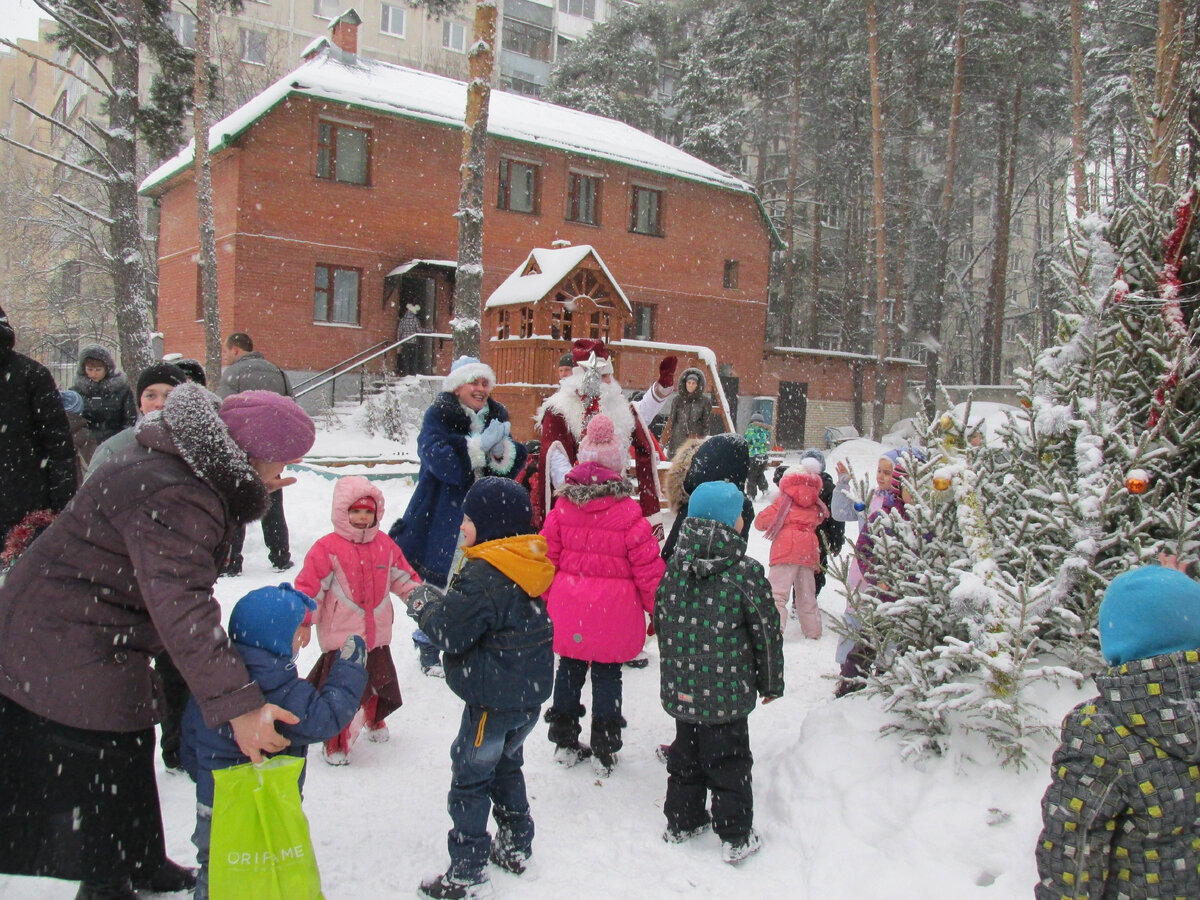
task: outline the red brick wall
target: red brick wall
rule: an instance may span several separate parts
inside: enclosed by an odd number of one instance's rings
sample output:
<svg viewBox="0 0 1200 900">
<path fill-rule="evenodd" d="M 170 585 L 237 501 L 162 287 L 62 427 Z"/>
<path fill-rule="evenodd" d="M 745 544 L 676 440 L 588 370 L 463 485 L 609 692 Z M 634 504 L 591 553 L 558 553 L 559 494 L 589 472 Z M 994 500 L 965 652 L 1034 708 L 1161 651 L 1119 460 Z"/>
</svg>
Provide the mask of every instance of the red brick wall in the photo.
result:
<svg viewBox="0 0 1200 900">
<path fill-rule="evenodd" d="M 457 252 L 458 165 L 461 146 L 458 130 L 295 98 L 277 107 L 220 157 L 214 169 L 223 333 L 246 330 L 273 360 L 287 369 L 321 369 L 393 334 L 396 310 L 382 308 L 383 274 L 411 258 L 455 259 Z M 549 247 L 556 238 L 593 245 L 631 301 L 657 304 L 656 340 L 707 345 L 742 378 L 745 392 L 768 392 L 760 374 L 770 247 L 764 221 L 752 197 L 607 163 L 578 159 L 548 149 L 493 140 L 489 149 L 485 198 L 485 299 L 534 247 Z M 195 319 L 195 211 L 190 176 L 180 176 L 162 198 L 160 253 L 160 321 L 167 353 L 203 354 L 203 334 Z M 316 123 L 320 115 L 371 128 L 371 186 L 341 184 L 315 177 Z M 360 327 L 321 326 L 312 321 L 314 267 L 320 262 L 361 268 Z M 498 163 L 502 155 L 540 163 L 540 213 L 529 215 L 496 209 Z M 565 221 L 568 171 L 572 167 L 603 177 L 600 227 Z M 628 233 L 630 184 L 663 189 L 663 238 Z M 722 287 L 725 259 L 739 260 L 739 287 L 731 290 Z M 449 304 L 439 302 L 436 330 L 449 331 Z M 641 372 L 631 372 L 635 382 L 646 380 Z"/>
</svg>

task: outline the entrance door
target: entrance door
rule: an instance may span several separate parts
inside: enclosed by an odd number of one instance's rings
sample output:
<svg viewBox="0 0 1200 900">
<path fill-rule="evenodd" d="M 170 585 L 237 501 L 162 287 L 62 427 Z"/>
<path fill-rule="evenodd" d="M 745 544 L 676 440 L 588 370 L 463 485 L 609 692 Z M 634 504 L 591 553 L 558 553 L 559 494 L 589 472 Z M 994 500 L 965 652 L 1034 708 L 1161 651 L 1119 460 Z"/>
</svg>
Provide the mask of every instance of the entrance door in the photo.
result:
<svg viewBox="0 0 1200 900">
<path fill-rule="evenodd" d="M 400 309 L 402 314 L 406 304 L 417 304 L 422 310 L 418 315 L 421 332 L 432 332 L 435 320 L 437 288 L 437 281 L 433 276 L 405 274 L 402 279 L 400 287 Z M 420 372 L 427 374 L 433 373 L 433 342 L 427 338 L 420 338 L 418 354 Z"/>
<path fill-rule="evenodd" d="M 807 408 L 807 383 L 780 381 L 779 386 L 779 406 L 775 436 L 776 442 L 786 448 L 801 448 L 805 446 L 806 406 Z"/>
</svg>

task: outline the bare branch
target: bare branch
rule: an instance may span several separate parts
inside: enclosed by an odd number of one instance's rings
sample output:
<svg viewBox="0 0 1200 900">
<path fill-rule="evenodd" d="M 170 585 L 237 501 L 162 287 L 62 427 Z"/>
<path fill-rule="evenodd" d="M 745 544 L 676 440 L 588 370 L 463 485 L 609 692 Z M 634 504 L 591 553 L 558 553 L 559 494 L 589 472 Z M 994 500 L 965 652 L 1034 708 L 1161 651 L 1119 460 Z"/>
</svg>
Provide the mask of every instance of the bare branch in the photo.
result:
<svg viewBox="0 0 1200 900">
<path fill-rule="evenodd" d="M 99 94 L 110 92 L 98 86 L 69 68 L 55 62 L 47 57 L 43 56 L 4 38 L 0 38 L 0 45 L 8 47 L 28 57 L 44 63 L 71 76 L 76 79 L 89 89 Z"/>
<path fill-rule="evenodd" d="M 19 98 L 15 98 L 13 102 L 17 105 L 27 110 L 37 117 L 69 133 L 82 143 L 90 150 L 115 174 L 120 174 L 119 170 L 112 163 L 104 152 L 85 137 L 80 131 L 65 123 L 43 113 Z"/>
<path fill-rule="evenodd" d="M 102 183 L 106 181 L 106 177 L 94 171 L 70 162 L 66 159 L 49 154 L 10 138 L 5 133 L 0 133 L 0 140 L 11 145 L 22 149 L 37 156 L 48 160 L 94 178 Z"/>
<path fill-rule="evenodd" d="M 51 198 L 107 226 L 111 226 L 114 224 L 113 220 L 78 203 L 60 194 L 56 193 Z"/>
</svg>

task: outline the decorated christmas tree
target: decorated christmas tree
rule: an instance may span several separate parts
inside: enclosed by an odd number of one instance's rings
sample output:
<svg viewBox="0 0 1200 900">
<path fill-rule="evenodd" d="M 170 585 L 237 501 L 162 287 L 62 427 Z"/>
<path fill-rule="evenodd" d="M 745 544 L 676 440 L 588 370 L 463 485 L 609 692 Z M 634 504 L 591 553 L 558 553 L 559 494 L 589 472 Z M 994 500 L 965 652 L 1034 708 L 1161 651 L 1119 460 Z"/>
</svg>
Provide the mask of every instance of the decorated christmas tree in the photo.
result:
<svg viewBox="0 0 1200 900">
<path fill-rule="evenodd" d="M 876 584 L 853 598 L 861 624 L 856 637 L 875 654 L 866 690 L 882 695 L 911 751 L 944 750 L 957 729 L 983 732 L 1005 761 L 1019 764 L 1045 724 L 1027 704 L 1029 682 L 1052 676 L 1084 677 L 1099 669 L 1095 615 L 1105 587 L 1116 574 L 1166 553 L 1194 558 L 1200 553 L 1200 370 L 1195 310 L 1200 301 L 1200 236 L 1194 226 L 1198 194 L 1193 190 L 1164 212 L 1145 202 L 1080 224 L 1072 256 L 1079 264 L 1062 268 L 1074 289 L 1059 318 L 1058 343 L 1037 355 L 1018 377 L 1023 411 L 986 446 L 972 446 L 976 426 L 969 408 L 958 417 L 948 415 L 929 429 L 929 461 L 907 466 L 905 509 L 879 516 L 865 526 Z"/>
</svg>

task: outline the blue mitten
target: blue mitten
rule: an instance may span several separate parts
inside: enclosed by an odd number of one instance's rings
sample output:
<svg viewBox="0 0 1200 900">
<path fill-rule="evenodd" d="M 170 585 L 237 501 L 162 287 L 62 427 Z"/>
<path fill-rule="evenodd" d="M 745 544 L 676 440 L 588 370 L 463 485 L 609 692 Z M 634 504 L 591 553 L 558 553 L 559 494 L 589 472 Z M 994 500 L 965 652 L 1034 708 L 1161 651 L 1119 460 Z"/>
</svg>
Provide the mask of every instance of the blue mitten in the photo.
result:
<svg viewBox="0 0 1200 900">
<path fill-rule="evenodd" d="M 496 420 L 492 420 L 484 429 L 480 435 L 481 447 L 485 453 L 489 452 L 494 446 L 504 439 L 509 424 Z"/>
<path fill-rule="evenodd" d="M 360 635 L 352 634 L 347 637 L 340 650 L 339 654 L 340 658 L 364 667 L 368 653 L 365 641 Z"/>
</svg>

